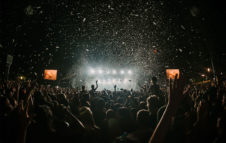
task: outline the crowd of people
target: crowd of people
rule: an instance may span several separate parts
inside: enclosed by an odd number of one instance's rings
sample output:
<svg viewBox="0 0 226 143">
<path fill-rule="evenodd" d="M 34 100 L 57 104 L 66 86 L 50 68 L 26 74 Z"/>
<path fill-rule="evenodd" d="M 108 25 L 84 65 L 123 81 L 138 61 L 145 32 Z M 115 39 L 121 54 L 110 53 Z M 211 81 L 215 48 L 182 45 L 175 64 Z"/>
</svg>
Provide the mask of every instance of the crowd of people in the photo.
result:
<svg viewBox="0 0 226 143">
<path fill-rule="evenodd" d="M 157 78 L 153 77 L 151 86 L 146 86 L 139 91 L 127 90 L 116 91 L 116 85 L 114 91 L 105 90 L 101 91 L 97 91 L 98 87 L 98 82 L 96 82 L 96 88 L 93 84 L 90 90 L 86 90 L 86 86 L 82 86 L 80 91 L 72 88 L 64 88 L 47 85 L 41 85 L 34 81 L 29 81 L 23 82 L 18 80 L 14 81 L 0 81 L 0 143 L 31 143 L 52 142 L 56 143 L 60 142 L 69 143 L 81 142 L 114 143 L 148 143 L 179 142 L 192 143 L 196 142 L 215 143 L 225 143 L 226 107 L 226 81 L 213 82 L 201 85 L 185 84 L 186 82 L 183 78 L 170 80 L 167 90 L 160 90 L 161 85 L 159 86 L 157 82 Z"/>
</svg>

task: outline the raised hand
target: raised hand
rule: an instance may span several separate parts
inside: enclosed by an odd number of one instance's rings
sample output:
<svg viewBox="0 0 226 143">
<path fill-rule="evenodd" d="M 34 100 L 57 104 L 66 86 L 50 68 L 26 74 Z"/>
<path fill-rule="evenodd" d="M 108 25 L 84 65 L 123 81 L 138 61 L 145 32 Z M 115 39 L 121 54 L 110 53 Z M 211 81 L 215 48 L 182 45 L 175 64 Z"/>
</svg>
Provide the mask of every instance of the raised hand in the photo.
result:
<svg viewBox="0 0 226 143">
<path fill-rule="evenodd" d="M 170 108 L 174 108 L 177 109 L 180 104 L 185 97 L 185 96 L 187 93 L 189 89 L 189 86 L 185 91 L 184 89 L 185 85 L 185 81 L 184 77 L 182 77 L 179 79 L 178 80 L 178 75 L 176 75 L 174 80 L 172 79 L 170 79 L 170 86 L 168 105 Z"/>
<path fill-rule="evenodd" d="M 205 103 L 202 99 L 199 103 L 196 112 L 197 110 L 197 121 L 205 120 L 208 116 L 208 107 L 207 103 Z"/>
<path fill-rule="evenodd" d="M 25 101 L 21 100 L 18 105 L 16 109 L 16 118 L 18 122 L 18 132 L 16 138 L 16 142 L 19 143 L 24 143 L 26 142 L 26 138 L 27 130 L 28 127 L 31 122 L 28 112 L 30 104 L 26 104 L 26 106 L 24 106 L 24 102 Z"/>
<path fill-rule="evenodd" d="M 171 125 L 171 120 L 175 113 L 185 97 L 185 96 L 188 92 L 189 88 L 188 87 L 185 91 L 184 89 L 185 85 L 185 81 L 183 77 L 182 76 L 179 80 L 178 77 L 177 79 L 178 75 L 176 75 L 174 80 L 170 79 L 170 88 L 168 100 L 168 104 L 160 120 L 151 137 L 149 141 L 149 143 L 163 143 L 165 140 L 166 135 Z"/>
<path fill-rule="evenodd" d="M 24 106 L 24 102 L 25 101 L 21 100 L 18 105 L 16 111 L 17 109 L 17 112 L 19 124 L 21 128 L 22 129 L 26 129 L 30 123 L 30 119 L 28 113 L 29 105 L 31 104 L 26 104 L 26 106 Z"/>
<path fill-rule="evenodd" d="M 16 83 L 16 90 L 17 94 L 16 92 L 16 99 L 18 103 L 19 100 L 19 93 L 21 88 L 21 84 L 19 80 L 17 80 Z"/>
</svg>

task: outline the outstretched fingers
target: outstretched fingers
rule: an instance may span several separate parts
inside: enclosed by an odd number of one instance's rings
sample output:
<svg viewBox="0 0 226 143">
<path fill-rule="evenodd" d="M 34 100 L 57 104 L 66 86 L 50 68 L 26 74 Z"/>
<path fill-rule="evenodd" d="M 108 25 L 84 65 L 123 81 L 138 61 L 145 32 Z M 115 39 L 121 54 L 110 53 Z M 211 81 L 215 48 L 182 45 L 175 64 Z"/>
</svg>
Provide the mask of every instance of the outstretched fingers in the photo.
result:
<svg viewBox="0 0 226 143">
<path fill-rule="evenodd" d="M 171 107 L 175 107 L 175 108 L 179 106 L 180 102 L 181 103 L 185 96 L 184 91 L 185 83 L 185 79 L 182 75 L 179 79 L 179 77 L 177 74 L 174 79 L 170 79 L 169 88 L 170 88 L 169 100 L 169 104 Z"/>
<path fill-rule="evenodd" d="M 23 100 L 21 100 L 18 105 L 17 109 L 19 113 L 23 111 L 24 109 Z"/>
</svg>

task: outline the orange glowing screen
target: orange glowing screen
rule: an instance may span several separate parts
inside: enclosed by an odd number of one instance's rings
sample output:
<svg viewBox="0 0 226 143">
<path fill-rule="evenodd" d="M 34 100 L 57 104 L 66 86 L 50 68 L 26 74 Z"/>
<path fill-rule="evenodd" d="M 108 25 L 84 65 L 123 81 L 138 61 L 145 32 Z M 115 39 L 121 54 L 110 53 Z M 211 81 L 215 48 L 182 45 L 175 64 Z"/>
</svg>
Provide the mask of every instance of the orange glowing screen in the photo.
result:
<svg viewBox="0 0 226 143">
<path fill-rule="evenodd" d="M 166 69 L 167 80 L 168 79 L 175 79 L 176 73 L 178 75 L 178 79 L 180 74 L 179 69 Z"/>
<path fill-rule="evenodd" d="M 56 80 L 57 78 L 57 70 L 44 70 L 44 79 L 49 80 Z"/>
</svg>

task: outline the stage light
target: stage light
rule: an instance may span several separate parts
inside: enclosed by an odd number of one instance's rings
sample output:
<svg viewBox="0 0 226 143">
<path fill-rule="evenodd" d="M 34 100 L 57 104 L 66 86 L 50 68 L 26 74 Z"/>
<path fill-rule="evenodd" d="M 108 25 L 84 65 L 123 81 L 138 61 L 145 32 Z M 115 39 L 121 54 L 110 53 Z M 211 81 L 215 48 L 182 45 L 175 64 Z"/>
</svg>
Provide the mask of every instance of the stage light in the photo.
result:
<svg viewBox="0 0 226 143">
<path fill-rule="evenodd" d="M 207 71 L 210 72 L 212 70 L 209 68 L 207 68 Z"/>
<path fill-rule="evenodd" d="M 122 70 L 119 72 L 122 74 L 124 74 L 124 71 Z"/>
<path fill-rule="evenodd" d="M 131 75 L 132 73 L 131 69 L 130 71 L 129 69 L 128 74 Z"/>
<path fill-rule="evenodd" d="M 95 70 L 93 69 L 91 69 L 90 72 L 91 74 L 95 74 Z"/>
<path fill-rule="evenodd" d="M 98 71 L 99 74 L 102 74 L 103 72 L 100 68 Z"/>
<path fill-rule="evenodd" d="M 112 73 L 115 74 L 117 73 L 116 70 L 113 70 Z"/>
<path fill-rule="evenodd" d="M 26 77 L 22 76 L 17 77 L 21 80 L 25 80 L 25 78 Z"/>
</svg>

